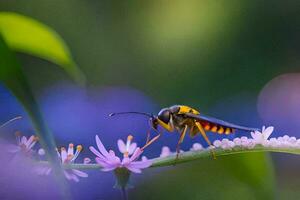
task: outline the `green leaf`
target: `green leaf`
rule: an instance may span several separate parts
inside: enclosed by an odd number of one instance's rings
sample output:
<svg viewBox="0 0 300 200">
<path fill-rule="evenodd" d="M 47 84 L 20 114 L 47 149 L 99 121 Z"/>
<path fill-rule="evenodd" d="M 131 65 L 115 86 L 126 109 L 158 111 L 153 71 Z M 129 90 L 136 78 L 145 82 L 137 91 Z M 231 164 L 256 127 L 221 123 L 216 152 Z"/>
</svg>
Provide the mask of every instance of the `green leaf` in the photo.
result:
<svg viewBox="0 0 300 200">
<path fill-rule="evenodd" d="M 25 53 L 42 58 L 55 63 L 59 65 L 78 82 L 84 83 L 85 77 L 76 65 L 72 58 L 69 50 L 66 45 L 62 39 L 54 30 L 47 26 L 41 23 L 36 20 L 16 13 L 8 12 L 0 12 L 0 33 L 2 34 L 5 41 L 12 50 L 19 52 Z"/>
<path fill-rule="evenodd" d="M 53 138 L 49 132 L 47 127 L 43 120 L 36 101 L 34 97 L 27 81 L 19 64 L 13 54 L 7 46 L 5 42 L 1 36 L 0 39 L 0 57 L 1 55 L 0 64 L 0 80 L 4 83 L 23 105 L 36 126 L 37 132 L 40 136 L 41 141 L 46 150 L 49 150 L 50 152 L 54 152 L 53 148 L 55 147 Z"/>
<path fill-rule="evenodd" d="M 5 84 L 8 89 L 13 93 L 22 104 L 26 110 L 30 117 L 33 123 L 36 133 L 39 137 L 41 145 L 47 153 L 48 160 L 51 161 L 51 164 L 57 176 L 60 177 L 59 183 L 65 191 L 65 187 L 63 175 L 58 158 L 57 154 L 55 150 L 56 146 L 52 135 L 44 121 L 38 105 L 35 99 L 20 65 L 17 61 L 13 53 L 9 48 L 0 34 L 0 81 Z M 64 194 L 67 198 L 69 195 L 64 192 Z"/>
<path fill-rule="evenodd" d="M 134 186 L 136 187 L 134 192 L 130 193 L 130 199 L 143 199 L 148 200 L 153 199 L 171 199 L 175 200 L 180 199 L 191 200 L 195 199 L 208 200 L 229 200 L 233 199 L 254 200 L 254 199 L 269 200 L 274 199 L 274 189 L 273 184 L 269 185 L 261 185 L 264 183 L 270 184 L 262 179 L 272 180 L 268 173 L 259 179 L 255 178 L 255 184 L 263 186 L 261 188 L 254 186 L 249 179 L 253 173 L 249 172 L 249 168 L 241 165 L 239 160 L 243 160 L 246 157 L 251 157 L 250 160 L 255 160 L 255 163 L 259 170 L 262 167 L 267 169 L 269 162 L 264 157 L 265 155 L 261 153 L 246 153 L 248 154 L 230 155 L 225 157 L 221 157 L 216 160 L 206 158 L 202 160 L 178 166 L 165 168 L 161 171 L 157 171 L 153 173 L 144 174 L 145 178 Z M 232 172 L 237 169 L 244 178 L 241 178 Z M 257 177 L 257 173 L 253 176 Z"/>
</svg>

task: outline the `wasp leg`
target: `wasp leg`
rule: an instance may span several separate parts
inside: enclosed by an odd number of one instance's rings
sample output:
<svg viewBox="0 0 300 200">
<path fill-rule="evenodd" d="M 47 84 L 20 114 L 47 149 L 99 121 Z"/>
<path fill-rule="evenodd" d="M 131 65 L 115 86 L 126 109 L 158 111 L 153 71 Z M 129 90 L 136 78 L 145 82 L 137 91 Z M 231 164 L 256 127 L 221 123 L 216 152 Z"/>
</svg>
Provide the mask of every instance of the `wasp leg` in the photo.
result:
<svg viewBox="0 0 300 200">
<path fill-rule="evenodd" d="M 180 151 L 180 145 L 183 141 L 186 134 L 186 132 L 188 127 L 186 124 L 185 126 L 180 135 L 180 136 L 176 149 L 176 161 L 178 159 Z"/>
<path fill-rule="evenodd" d="M 208 138 L 205 131 L 202 126 L 199 122 L 195 122 L 195 123 L 199 130 L 201 134 L 204 138 L 207 143 L 208 143 L 211 148 L 212 146 L 212 144 Z M 213 159 L 216 159 L 216 157 L 215 153 L 213 149 L 211 149 L 211 154 L 212 152 Z"/>
<path fill-rule="evenodd" d="M 162 135 L 161 131 L 159 134 L 158 132 L 158 135 L 153 138 L 144 145 L 141 149 L 142 150 L 143 150 L 154 142 L 158 139 L 160 139 L 158 138 Z"/>
<path fill-rule="evenodd" d="M 157 117 L 157 120 L 160 126 L 161 126 L 165 129 L 170 132 L 173 132 L 174 131 L 174 127 L 173 124 L 169 123 L 165 123 L 159 119 Z"/>
<path fill-rule="evenodd" d="M 150 140 L 150 131 L 151 133 L 150 129 L 151 130 L 150 128 L 147 132 L 147 134 L 146 145 Z"/>
<path fill-rule="evenodd" d="M 199 132 L 197 126 L 193 126 L 190 128 L 189 135 L 190 133 L 190 137 L 194 138 L 197 134 Z"/>
</svg>

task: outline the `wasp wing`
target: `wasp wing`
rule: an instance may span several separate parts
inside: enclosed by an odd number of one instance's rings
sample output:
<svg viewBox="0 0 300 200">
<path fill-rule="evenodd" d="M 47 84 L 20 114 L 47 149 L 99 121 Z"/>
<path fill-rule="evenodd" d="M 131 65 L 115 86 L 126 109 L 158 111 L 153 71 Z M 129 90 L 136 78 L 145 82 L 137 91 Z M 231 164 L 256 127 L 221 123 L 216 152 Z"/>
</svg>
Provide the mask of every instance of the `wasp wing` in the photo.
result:
<svg viewBox="0 0 300 200">
<path fill-rule="evenodd" d="M 193 118 L 201 122 L 202 121 L 215 124 L 217 125 L 226 127 L 240 130 L 247 131 L 251 131 L 249 132 L 255 131 L 259 131 L 259 129 L 257 128 L 252 128 L 238 125 L 234 124 L 218 119 L 209 116 L 201 115 L 197 115 L 190 113 L 186 113 L 183 115 L 186 115 L 188 117 Z"/>
</svg>

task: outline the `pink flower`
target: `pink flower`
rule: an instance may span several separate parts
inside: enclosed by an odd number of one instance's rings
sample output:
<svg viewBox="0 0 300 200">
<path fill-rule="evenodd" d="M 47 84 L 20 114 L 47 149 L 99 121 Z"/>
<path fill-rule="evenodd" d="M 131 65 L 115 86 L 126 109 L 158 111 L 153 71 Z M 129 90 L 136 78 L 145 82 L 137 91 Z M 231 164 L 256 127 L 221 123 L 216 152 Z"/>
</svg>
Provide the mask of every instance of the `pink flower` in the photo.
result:
<svg viewBox="0 0 300 200">
<path fill-rule="evenodd" d="M 143 152 L 138 146 L 137 148 L 135 143 L 131 144 L 131 142 L 133 138 L 132 136 L 128 136 L 126 144 L 123 141 L 119 140 L 118 142 L 118 146 L 121 153 L 123 153 L 123 157 L 122 161 L 119 157 L 116 156 L 114 151 L 111 150 L 107 151 L 98 136 L 97 134 L 96 137 L 96 142 L 98 149 L 97 151 L 92 145 L 89 149 L 97 156 L 96 158 L 96 162 L 103 167 L 101 171 L 110 171 L 114 170 L 118 168 L 126 168 L 130 171 L 136 173 L 141 173 L 141 169 L 147 168 L 148 167 L 152 164 L 151 161 L 143 157 L 142 161 L 136 161 L 138 158 Z M 128 156 L 131 155 L 131 157 Z"/>
<path fill-rule="evenodd" d="M 75 161 L 82 149 L 82 147 L 81 145 L 77 145 L 75 153 L 74 150 L 74 145 L 71 143 L 70 143 L 67 151 L 65 147 L 62 147 L 60 152 L 57 150 L 58 157 L 60 158 L 62 164 L 71 164 L 75 162 Z M 88 177 L 88 174 L 79 170 L 75 169 L 65 169 L 64 172 L 65 177 L 69 180 L 72 180 L 76 182 L 79 182 L 79 177 Z M 47 166 L 40 166 L 36 168 L 36 170 L 37 174 L 42 175 L 48 175 L 50 174 L 52 170 L 51 167 Z M 88 158 L 85 158 L 84 164 L 88 163 Z"/>
<path fill-rule="evenodd" d="M 22 153 L 30 154 L 32 153 L 32 149 L 38 140 L 38 137 L 37 137 L 33 135 L 28 138 L 28 139 L 24 136 L 21 137 L 21 133 L 20 132 L 16 132 L 16 136 L 17 144 L 15 145 L 11 144 L 7 146 L 7 148 L 8 152 L 13 153 L 24 152 Z"/>
</svg>

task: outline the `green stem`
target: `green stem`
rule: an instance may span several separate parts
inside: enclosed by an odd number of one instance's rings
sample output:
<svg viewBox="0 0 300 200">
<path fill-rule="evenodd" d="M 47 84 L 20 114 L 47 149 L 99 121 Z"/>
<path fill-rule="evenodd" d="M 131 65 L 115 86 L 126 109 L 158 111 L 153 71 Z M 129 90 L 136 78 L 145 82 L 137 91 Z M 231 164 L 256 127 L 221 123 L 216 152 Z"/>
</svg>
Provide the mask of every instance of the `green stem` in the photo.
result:
<svg viewBox="0 0 300 200">
<path fill-rule="evenodd" d="M 152 159 L 153 163 L 150 167 L 156 167 L 171 166 L 175 164 L 178 164 L 196 160 L 198 159 L 211 157 L 211 153 L 209 149 L 204 149 L 206 150 L 192 151 L 184 152 L 180 154 L 178 159 L 176 161 L 176 155 L 172 155 L 162 158 L 156 158 Z M 258 145 L 252 149 L 247 149 L 239 147 L 236 147 L 231 150 L 226 150 L 218 148 L 214 150 L 217 157 L 220 156 L 224 156 L 228 155 L 245 153 L 258 152 L 272 152 L 283 153 L 296 154 L 300 155 L 300 149 L 296 149 L 280 148 L 264 147 L 260 145 Z M 64 168 L 69 169 L 99 169 L 103 168 L 99 165 L 97 164 L 72 164 L 68 165 L 64 165 Z"/>
</svg>

